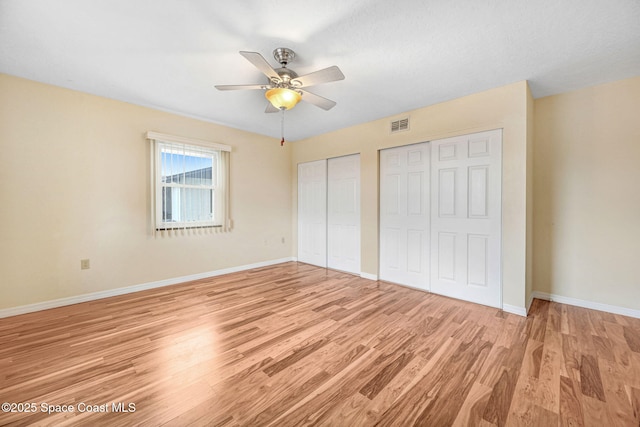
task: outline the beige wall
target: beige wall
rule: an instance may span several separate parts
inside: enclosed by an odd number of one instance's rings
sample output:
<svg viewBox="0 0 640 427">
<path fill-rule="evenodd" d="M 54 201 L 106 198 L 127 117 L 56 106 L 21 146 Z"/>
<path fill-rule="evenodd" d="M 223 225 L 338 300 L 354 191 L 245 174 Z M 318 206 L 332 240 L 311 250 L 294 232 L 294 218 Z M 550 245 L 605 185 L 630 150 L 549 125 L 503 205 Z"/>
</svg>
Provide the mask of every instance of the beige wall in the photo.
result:
<svg viewBox="0 0 640 427">
<path fill-rule="evenodd" d="M 640 77 L 629 79 L 559 95 L 536 99 L 535 105 L 534 186 L 534 274 L 535 290 L 556 295 L 640 310 Z"/>
<path fill-rule="evenodd" d="M 277 140 L 209 123 L 0 74 L 0 293 L 0 309 L 151 282 L 291 256 L 291 145 L 281 148 Z M 223 143 L 233 146 L 231 158 L 231 216 L 234 221 L 234 230 L 227 234 L 209 234 L 159 238 L 151 236 L 148 223 L 149 177 L 149 145 L 143 136 L 148 130 Z M 91 270 L 80 271 L 80 261 L 83 257 L 91 259 Z"/>
<path fill-rule="evenodd" d="M 294 143 L 292 155 L 293 221 L 292 227 L 294 254 L 296 250 L 297 167 L 298 163 L 355 153 L 361 153 L 361 223 L 362 273 L 378 275 L 378 150 L 385 148 L 421 142 L 452 136 L 499 128 L 503 129 L 503 303 L 524 309 L 526 297 L 526 255 L 527 151 L 528 85 L 525 81 L 408 112 L 411 120 L 410 131 L 389 135 L 389 122 L 395 118 L 404 117 L 404 114 L 371 122 L 318 136 Z"/>
<path fill-rule="evenodd" d="M 388 122 L 407 113 L 321 135 L 281 147 L 271 138 L 137 106 L 0 74 L 0 225 L 0 309 L 112 289 L 276 259 L 296 255 L 296 164 L 302 162 L 356 153 L 362 154 L 362 273 L 378 273 L 378 153 L 380 149 L 503 127 L 503 302 L 521 308 L 535 291 L 640 310 L 640 275 L 635 267 L 640 249 L 640 94 L 640 77 L 534 100 L 525 81 L 408 112 L 412 130 L 390 136 Z M 149 231 L 149 145 L 143 135 L 148 130 L 220 142 L 234 147 L 231 164 L 233 232 L 226 234 L 209 234 L 156 238 Z M 80 271 L 79 260 L 90 257 L 92 269 Z"/>
</svg>

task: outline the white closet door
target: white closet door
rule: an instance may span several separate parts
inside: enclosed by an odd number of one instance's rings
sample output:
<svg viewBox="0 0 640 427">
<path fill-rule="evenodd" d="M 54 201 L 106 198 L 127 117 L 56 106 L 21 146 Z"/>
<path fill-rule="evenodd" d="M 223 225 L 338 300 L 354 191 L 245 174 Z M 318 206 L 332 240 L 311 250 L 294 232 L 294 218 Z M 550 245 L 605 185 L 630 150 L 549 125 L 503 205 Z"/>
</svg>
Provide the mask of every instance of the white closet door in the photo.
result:
<svg viewBox="0 0 640 427">
<path fill-rule="evenodd" d="M 476 134 L 444 139 L 431 142 L 431 180 L 432 184 L 431 239 L 432 262 L 431 267 L 431 292 L 495 307 L 501 307 L 501 147 L 502 133 L 500 129 Z"/>
<path fill-rule="evenodd" d="M 328 264 L 329 268 L 360 274 L 360 154 L 328 159 Z"/>
<path fill-rule="evenodd" d="M 428 290 L 429 265 L 429 182 L 430 152 L 428 142 L 414 145 L 380 150 L 380 279 L 423 289 Z"/>
<path fill-rule="evenodd" d="M 321 160 L 313 162 L 298 164 L 298 261 L 323 267 L 327 267 L 327 160 Z"/>
</svg>

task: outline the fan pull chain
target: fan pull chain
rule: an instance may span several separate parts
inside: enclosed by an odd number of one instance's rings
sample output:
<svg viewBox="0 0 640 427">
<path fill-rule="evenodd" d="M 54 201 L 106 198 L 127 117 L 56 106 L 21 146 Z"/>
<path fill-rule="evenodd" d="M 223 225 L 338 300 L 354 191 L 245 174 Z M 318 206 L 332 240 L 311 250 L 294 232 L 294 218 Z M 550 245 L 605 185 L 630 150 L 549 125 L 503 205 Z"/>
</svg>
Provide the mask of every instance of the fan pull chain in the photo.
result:
<svg viewBox="0 0 640 427">
<path fill-rule="evenodd" d="M 281 108 L 282 113 L 281 124 L 281 146 L 284 146 L 285 141 L 284 134 L 284 116 L 285 108 Z"/>
</svg>

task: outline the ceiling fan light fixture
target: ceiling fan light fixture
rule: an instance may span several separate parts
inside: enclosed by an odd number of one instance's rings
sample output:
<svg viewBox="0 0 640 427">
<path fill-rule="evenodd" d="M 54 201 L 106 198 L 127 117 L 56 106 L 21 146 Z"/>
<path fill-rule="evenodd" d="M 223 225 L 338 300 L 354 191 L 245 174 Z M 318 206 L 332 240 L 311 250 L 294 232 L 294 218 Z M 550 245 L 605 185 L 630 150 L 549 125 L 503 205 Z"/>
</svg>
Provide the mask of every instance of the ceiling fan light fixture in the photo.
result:
<svg viewBox="0 0 640 427">
<path fill-rule="evenodd" d="M 288 110 L 292 108 L 299 102 L 301 98 L 301 94 L 294 90 L 286 88 L 275 88 L 268 90 L 264 95 L 275 108 Z"/>
</svg>

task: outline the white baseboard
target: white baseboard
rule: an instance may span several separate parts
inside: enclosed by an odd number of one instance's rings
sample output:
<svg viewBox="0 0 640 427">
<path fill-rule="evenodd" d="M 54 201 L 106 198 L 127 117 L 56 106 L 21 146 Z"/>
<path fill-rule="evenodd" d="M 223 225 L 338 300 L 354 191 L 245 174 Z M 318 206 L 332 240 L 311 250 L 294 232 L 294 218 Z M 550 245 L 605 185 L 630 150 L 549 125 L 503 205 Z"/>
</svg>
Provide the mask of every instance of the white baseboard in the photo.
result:
<svg viewBox="0 0 640 427">
<path fill-rule="evenodd" d="M 533 302 L 535 292 L 532 292 L 529 297 L 526 303 L 526 312 L 528 313 Z"/>
<path fill-rule="evenodd" d="M 4 309 L 0 309 L 0 318 L 2 318 L 65 306 L 90 301 L 176 284 L 216 276 L 293 261 L 297 261 L 297 257 L 288 257 L 223 269 L 168 279 L 86 294 Z M 640 310 L 633 309 L 583 300 L 537 291 L 533 291 L 527 302 L 526 307 L 522 307 L 503 304 L 503 311 L 526 317 L 534 298 L 617 314 L 636 318 L 640 318 Z M 360 277 L 374 281 L 378 280 L 378 275 L 361 272 Z"/>
<path fill-rule="evenodd" d="M 515 306 L 507 304 L 503 304 L 503 311 L 525 317 L 527 316 L 527 309 L 524 307 Z"/>
<path fill-rule="evenodd" d="M 366 279 L 374 281 L 376 281 L 378 280 L 378 276 L 377 275 L 363 272 L 361 272 L 360 275 L 360 277 Z"/>
<path fill-rule="evenodd" d="M 90 301 L 136 292 L 211 277 L 257 268 L 289 262 L 295 260 L 293 257 L 279 259 L 266 261 L 196 274 L 168 279 L 119 288 L 64 298 L 4 309 L 0 309 L 0 318 L 2 318 L 70 305 Z"/>
<path fill-rule="evenodd" d="M 627 316 L 636 318 L 640 318 L 640 310 L 636 310 L 624 307 L 610 305 L 563 296 L 536 291 L 532 292 L 532 298 L 536 298 L 560 303 L 575 306 Z"/>
</svg>

